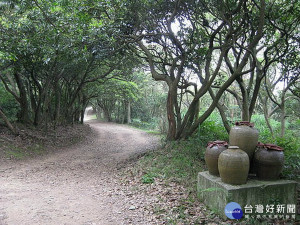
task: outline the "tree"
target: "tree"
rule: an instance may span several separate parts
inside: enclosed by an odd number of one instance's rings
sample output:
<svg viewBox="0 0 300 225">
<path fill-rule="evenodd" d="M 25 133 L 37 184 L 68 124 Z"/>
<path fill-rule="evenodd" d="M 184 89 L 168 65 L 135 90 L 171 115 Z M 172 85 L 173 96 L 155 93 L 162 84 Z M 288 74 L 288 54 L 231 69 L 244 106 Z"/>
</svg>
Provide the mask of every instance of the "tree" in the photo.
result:
<svg viewBox="0 0 300 225">
<path fill-rule="evenodd" d="M 128 77 L 118 77 L 114 76 L 114 77 L 105 81 L 100 85 L 97 86 L 97 97 L 94 101 L 94 104 L 98 106 L 98 111 L 101 110 L 104 115 L 104 119 L 109 122 L 114 121 L 122 123 L 131 123 L 131 103 L 135 101 L 138 95 L 138 91 L 136 83 L 132 81 L 128 81 Z"/>
<path fill-rule="evenodd" d="M 10 129 L 12 133 L 17 134 L 17 130 L 13 124 L 10 121 L 15 119 L 16 115 L 17 107 L 16 102 L 15 102 L 13 97 L 10 96 L 10 94 L 5 92 L 5 88 L 1 85 L 0 86 L 0 97 L 1 95 L 0 102 L 0 119 L 2 119 L 6 126 Z"/>
<path fill-rule="evenodd" d="M 295 98 L 299 103 L 300 99 L 300 98 L 290 93 L 289 90 L 291 86 L 299 81 L 300 77 L 299 75 L 293 76 L 291 77 L 286 75 L 284 72 L 288 72 L 285 70 L 283 68 L 279 77 L 276 77 L 276 73 L 274 73 L 273 77 L 273 81 L 270 80 L 266 78 L 265 81 L 265 87 L 267 95 L 265 96 L 264 105 L 263 105 L 265 117 L 269 128 L 272 134 L 273 134 L 272 128 L 269 124 L 269 119 L 275 112 L 279 111 L 280 115 L 281 128 L 280 137 L 284 137 L 285 133 L 286 121 L 287 114 L 286 113 L 286 103 L 288 99 Z M 268 98 L 274 105 L 274 108 L 273 106 L 270 113 L 268 110 Z M 277 91 L 278 95 L 276 97 L 276 92 L 275 88 L 278 87 L 279 83 L 280 84 L 282 85 L 282 89 L 279 91 Z"/>
<path fill-rule="evenodd" d="M 72 3 L 81 4 L 77 1 L 58 1 L 54 2 L 34 1 L 26 1 L 22 2 L 8 1 L 10 4 L 1 5 L 0 28 L 1 32 L 0 39 L 3 44 L 0 48 L 0 65 L 3 69 L 0 73 L 0 78 L 6 89 L 16 100 L 21 108 L 18 117 L 20 122 L 38 125 L 45 125 L 49 122 L 60 123 L 67 123 L 78 121 L 84 105 L 86 106 L 88 97 L 83 92 L 84 86 L 102 79 L 111 73 L 119 64 L 115 57 L 118 52 L 112 39 L 105 33 L 100 34 L 98 28 L 104 28 L 105 18 L 95 21 L 86 11 L 90 7 L 85 7 L 69 12 Z M 123 58 L 119 54 L 118 61 Z"/>
<path fill-rule="evenodd" d="M 287 58 L 287 56 L 295 53 L 299 49 L 299 45 L 295 44 L 295 38 L 299 29 L 299 3 L 295 1 L 280 1 L 273 4 L 267 5 L 266 16 L 264 30 L 265 34 L 263 39 L 255 48 L 251 50 L 253 58 L 248 66 L 256 68 L 249 73 L 239 77 L 236 80 L 239 91 L 232 89 L 233 88 L 227 90 L 234 95 L 242 112 L 242 120 L 246 121 L 250 121 L 254 111 L 256 103 L 263 80 L 269 74 L 268 71 L 271 66 L 277 65 Z M 232 68 L 231 61 L 228 57 L 226 61 L 228 68 Z M 235 52 L 231 57 L 239 58 L 239 55 Z M 289 59 L 289 65 L 292 62 Z M 230 73 L 234 73 L 231 69 Z M 286 67 L 288 64 L 285 63 Z"/>
<path fill-rule="evenodd" d="M 139 9 L 135 15 L 135 23 L 129 20 L 126 25 L 127 29 L 124 35 L 128 40 L 137 43 L 130 45 L 135 53 L 147 61 L 153 77 L 156 81 L 164 81 L 168 85 L 167 112 L 169 124 L 168 139 L 171 140 L 189 137 L 215 108 L 224 91 L 239 77 L 252 71 L 255 68 L 247 68 L 251 58 L 251 50 L 257 46 L 262 37 L 265 18 L 265 1 L 261 1 L 257 4 L 251 1 L 230 1 L 226 4 L 222 1 L 215 2 L 207 1 L 182 1 L 178 0 L 171 2 L 160 2 L 154 4 L 151 0 L 144 3 L 138 3 Z M 226 59 L 236 51 L 239 56 L 233 63 L 231 77 L 222 83 L 210 106 L 202 115 L 198 116 L 199 99 L 207 93 L 218 76 L 222 66 L 231 66 L 226 63 Z M 189 93 L 193 98 L 186 113 L 182 115 L 181 100 L 184 93 Z M 198 80 L 192 83 L 192 78 Z M 189 75 L 191 72 L 197 76 Z"/>
</svg>

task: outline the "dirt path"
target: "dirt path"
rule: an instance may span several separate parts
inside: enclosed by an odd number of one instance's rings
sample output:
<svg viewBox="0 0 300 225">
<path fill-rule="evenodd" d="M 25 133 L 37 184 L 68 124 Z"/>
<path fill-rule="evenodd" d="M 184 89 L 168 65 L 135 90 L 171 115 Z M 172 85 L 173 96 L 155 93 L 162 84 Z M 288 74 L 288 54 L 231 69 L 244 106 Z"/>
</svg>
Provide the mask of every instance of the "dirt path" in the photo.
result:
<svg viewBox="0 0 300 225">
<path fill-rule="evenodd" d="M 141 213 L 136 211 L 121 186 L 115 174 L 119 167 L 131 157 L 158 146 L 158 139 L 142 131 L 125 126 L 107 123 L 90 122 L 90 126 L 94 129 L 95 133 L 84 143 L 48 155 L 41 158 L 21 161 L 0 161 L 0 224 L 17 225 L 43 225 L 52 224 L 58 225 L 65 224 L 94 225 L 98 224 L 102 225 L 111 224 L 115 225 L 122 224 L 146 224 Z"/>
</svg>

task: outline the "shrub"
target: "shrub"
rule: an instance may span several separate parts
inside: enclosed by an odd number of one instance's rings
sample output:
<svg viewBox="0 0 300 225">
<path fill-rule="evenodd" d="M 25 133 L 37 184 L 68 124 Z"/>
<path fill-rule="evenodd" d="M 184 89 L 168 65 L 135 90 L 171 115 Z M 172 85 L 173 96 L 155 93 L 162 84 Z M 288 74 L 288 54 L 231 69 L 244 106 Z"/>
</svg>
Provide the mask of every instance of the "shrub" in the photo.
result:
<svg viewBox="0 0 300 225">
<path fill-rule="evenodd" d="M 283 148 L 284 148 L 285 162 L 284 168 L 282 173 L 284 177 L 291 179 L 300 179 L 300 147 L 299 142 L 300 144 L 300 138 L 295 135 L 293 131 L 287 131 L 285 136 L 284 138 L 278 137 L 275 138 L 275 144 Z"/>
<path fill-rule="evenodd" d="M 223 140 L 228 141 L 228 134 L 218 113 L 217 112 L 213 112 L 207 120 L 202 123 L 198 130 L 197 134 L 196 134 L 198 139 L 205 143 L 206 143 L 209 141 L 219 140 Z"/>
<path fill-rule="evenodd" d="M 255 126 L 259 131 L 259 141 L 265 143 L 270 143 L 275 144 L 283 148 L 284 148 L 285 162 L 284 168 L 282 173 L 284 177 L 291 179 L 300 179 L 300 138 L 299 134 L 297 121 L 294 123 L 289 123 L 287 120 L 286 127 L 286 132 L 284 137 L 279 136 L 280 132 L 280 128 L 281 124 L 277 120 L 270 119 L 270 123 L 273 129 L 274 133 L 274 137 L 273 138 L 270 131 L 268 128 L 263 115 L 253 115 L 252 120 L 255 124 Z M 288 129 L 292 127 L 294 129 Z"/>
</svg>

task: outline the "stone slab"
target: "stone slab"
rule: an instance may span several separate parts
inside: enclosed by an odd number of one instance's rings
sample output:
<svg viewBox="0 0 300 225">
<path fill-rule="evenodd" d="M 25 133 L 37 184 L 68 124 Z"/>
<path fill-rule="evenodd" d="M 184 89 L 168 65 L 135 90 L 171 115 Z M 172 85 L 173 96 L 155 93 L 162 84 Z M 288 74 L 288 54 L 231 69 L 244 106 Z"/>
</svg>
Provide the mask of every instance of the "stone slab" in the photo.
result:
<svg viewBox="0 0 300 225">
<path fill-rule="evenodd" d="M 226 205 L 230 202 L 236 202 L 241 205 L 243 212 L 245 206 L 253 206 L 253 213 L 255 213 L 255 206 L 260 204 L 266 207 L 266 205 L 275 205 L 275 211 L 276 209 L 276 205 L 283 204 L 287 207 L 287 204 L 296 204 L 296 194 L 297 182 L 288 180 L 265 181 L 254 179 L 248 179 L 247 183 L 242 185 L 234 185 L 226 184 L 222 182 L 220 177 L 210 175 L 208 171 L 198 173 L 198 182 L 197 187 L 198 195 L 201 201 L 205 203 L 208 207 L 217 213 L 224 218 L 226 217 L 224 211 Z M 286 215 L 286 208 L 284 213 Z"/>
</svg>

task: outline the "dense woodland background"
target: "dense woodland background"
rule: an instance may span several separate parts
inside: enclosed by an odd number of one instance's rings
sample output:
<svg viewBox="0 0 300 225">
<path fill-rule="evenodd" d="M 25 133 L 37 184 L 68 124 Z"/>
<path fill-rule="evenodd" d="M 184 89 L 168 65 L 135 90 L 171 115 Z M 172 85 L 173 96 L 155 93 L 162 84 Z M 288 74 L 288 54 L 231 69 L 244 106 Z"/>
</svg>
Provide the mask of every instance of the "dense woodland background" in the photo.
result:
<svg viewBox="0 0 300 225">
<path fill-rule="evenodd" d="M 227 133 L 235 121 L 253 121 L 260 132 L 260 141 L 277 144 L 285 148 L 287 167 L 291 173 L 300 169 L 300 131 L 299 37 L 300 1 L 280 0 L 276 1 L 262 0 L 214 0 L 160 1 L 144 0 L 101 0 L 97 1 L 81 0 L 1 0 L 0 8 L 0 125 L 7 126 L 13 134 L 18 134 L 18 124 L 45 129 L 54 129 L 58 126 L 83 122 L 86 107 L 92 106 L 100 119 L 122 123 L 130 123 L 138 127 L 165 132 L 167 140 L 200 139 L 206 137 L 211 139 L 226 138 Z"/>
</svg>

